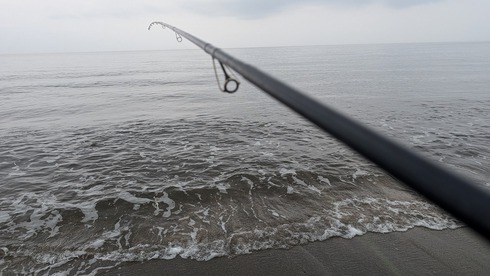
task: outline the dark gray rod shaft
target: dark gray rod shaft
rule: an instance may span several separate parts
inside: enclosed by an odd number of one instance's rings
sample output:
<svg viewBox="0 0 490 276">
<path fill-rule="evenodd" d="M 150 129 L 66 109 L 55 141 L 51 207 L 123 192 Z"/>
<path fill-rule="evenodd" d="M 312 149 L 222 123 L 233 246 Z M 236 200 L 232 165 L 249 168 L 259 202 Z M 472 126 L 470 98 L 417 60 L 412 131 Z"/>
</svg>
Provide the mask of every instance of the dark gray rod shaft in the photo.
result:
<svg viewBox="0 0 490 276">
<path fill-rule="evenodd" d="M 324 105 L 262 71 L 237 59 L 218 48 L 166 23 L 158 22 L 157 23 L 169 28 L 186 38 L 215 58 L 227 65 L 262 90 L 289 107 L 385 170 L 389 173 L 452 214 L 490 240 L 490 191 L 482 188 L 438 166 L 432 162 L 340 113 Z"/>
</svg>

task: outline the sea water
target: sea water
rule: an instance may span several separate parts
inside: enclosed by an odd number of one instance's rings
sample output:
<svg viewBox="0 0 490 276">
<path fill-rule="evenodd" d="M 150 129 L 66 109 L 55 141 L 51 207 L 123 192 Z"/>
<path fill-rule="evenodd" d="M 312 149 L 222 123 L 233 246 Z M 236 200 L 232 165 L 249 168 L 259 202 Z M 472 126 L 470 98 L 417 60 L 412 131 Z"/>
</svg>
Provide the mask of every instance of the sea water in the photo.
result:
<svg viewBox="0 0 490 276">
<path fill-rule="evenodd" d="M 434 229 L 456 228 L 462 224 L 293 112 L 243 80 L 237 94 L 226 94 L 219 91 L 210 57 L 200 50 L 9 55 L 0 56 L 0 273 L 23 273 L 77 275 L 108 271 L 129 262 L 180 257 L 205 261 L 220 256 L 233 256 L 270 248 L 284 248 L 334 237 L 350 238 L 370 232 L 383 233 L 406 230 L 418 226 Z M 298 88 L 322 102 L 484 187 L 490 187 L 490 43 L 437 43 L 230 49 L 226 51 Z"/>
</svg>

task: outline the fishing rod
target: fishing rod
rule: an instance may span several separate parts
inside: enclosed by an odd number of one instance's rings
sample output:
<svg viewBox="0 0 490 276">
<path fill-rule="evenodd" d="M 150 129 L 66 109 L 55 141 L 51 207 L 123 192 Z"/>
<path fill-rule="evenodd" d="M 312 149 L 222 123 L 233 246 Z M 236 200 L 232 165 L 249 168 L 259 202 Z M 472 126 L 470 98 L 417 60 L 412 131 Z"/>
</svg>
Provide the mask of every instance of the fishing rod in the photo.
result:
<svg viewBox="0 0 490 276">
<path fill-rule="evenodd" d="M 368 128 L 360 123 L 317 101 L 296 89 L 260 70 L 228 54 L 222 50 L 182 30 L 163 22 L 152 22 L 147 29 L 150 30 L 152 26 L 157 25 L 171 29 L 176 35 L 177 41 L 182 41 L 182 36 L 211 55 L 216 74 L 215 59 L 219 62 L 225 76 L 225 86 L 219 90 L 230 93 L 237 92 L 240 83 L 226 71 L 232 69 L 260 89 L 287 106 L 386 171 L 390 174 L 444 209 L 468 225 L 488 239 L 490 239 L 490 191 L 482 188 L 466 179 L 452 173 L 390 139 Z"/>
</svg>

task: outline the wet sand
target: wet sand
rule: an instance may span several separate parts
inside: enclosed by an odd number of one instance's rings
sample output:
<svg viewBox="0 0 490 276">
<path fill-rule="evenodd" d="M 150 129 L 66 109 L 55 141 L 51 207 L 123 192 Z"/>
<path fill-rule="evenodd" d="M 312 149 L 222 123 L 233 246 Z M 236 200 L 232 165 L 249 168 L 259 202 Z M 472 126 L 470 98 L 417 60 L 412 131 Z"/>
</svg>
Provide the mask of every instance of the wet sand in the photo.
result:
<svg viewBox="0 0 490 276">
<path fill-rule="evenodd" d="M 294 247 L 287 250 L 268 250 L 260 251 L 247 255 L 242 255 L 232 258 L 226 257 L 216 258 L 206 262 L 178 258 L 170 260 L 157 260 L 131 263 L 102 274 L 107 275 L 430 275 L 490 275 L 490 243 L 468 228 L 461 228 L 454 230 L 445 230 L 439 231 L 422 228 L 415 228 L 405 232 L 399 232 L 384 234 L 369 233 L 352 239 L 336 238 Z"/>
</svg>

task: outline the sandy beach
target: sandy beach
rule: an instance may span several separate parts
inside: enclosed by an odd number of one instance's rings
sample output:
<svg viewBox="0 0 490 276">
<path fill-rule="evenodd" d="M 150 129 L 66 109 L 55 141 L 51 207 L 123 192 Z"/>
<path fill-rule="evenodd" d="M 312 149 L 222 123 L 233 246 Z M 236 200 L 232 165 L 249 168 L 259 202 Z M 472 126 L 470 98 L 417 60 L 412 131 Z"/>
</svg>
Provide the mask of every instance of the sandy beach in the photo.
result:
<svg viewBox="0 0 490 276">
<path fill-rule="evenodd" d="M 350 239 L 336 238 L 294 247 L 287 250 L 265 250 L 246 255 L 242 255 L 231 258 L 226 257 L 216 258 L 206 262 L 178 258 L 170 260 L 156 260 L 140 263 L 127 264 L 102 274 L 107 275 L 258 275 L 487 275 L 490 270 L 490 243 L 468 228 L 461 228 L 454 230 L 430 230 L 423 228 L 415 228 L 405 232 L 397 232 L 385 234 L 370 233 Z"/>
</svg>

